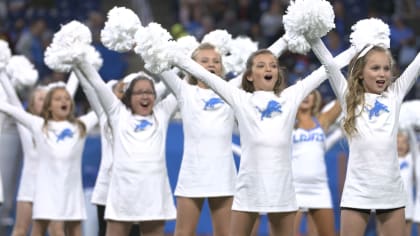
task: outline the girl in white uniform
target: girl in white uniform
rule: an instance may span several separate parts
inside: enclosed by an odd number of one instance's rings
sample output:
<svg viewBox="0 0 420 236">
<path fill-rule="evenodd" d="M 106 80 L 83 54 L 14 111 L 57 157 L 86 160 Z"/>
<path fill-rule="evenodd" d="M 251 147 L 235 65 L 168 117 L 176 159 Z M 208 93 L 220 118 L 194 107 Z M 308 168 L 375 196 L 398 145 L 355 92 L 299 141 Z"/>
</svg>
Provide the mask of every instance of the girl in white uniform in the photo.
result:
<svg viewBox="0 0 420 236">
<path fill-rule="evenodd" d="M 99 120 L 101 144 L 101 161 L 92 196 L 91 202 L 97 206 L 98 230 L 98 236 L 105 236 L 106 232 L 106 222 L 104 218 L 105 210 L 112 170 L 113 154 L 113 148 L 112 150 L 113 140 L 111 131 L 106 114 L 102 108 L 97 95 L 95 91 L 88 81 L 79 70 L 74 70 L 75 73 L 83 86 L 82 87 L 86 94 L 88 95 L 87 98 L 93 110 L 96 114 Z M 132 79 L 146 74 L 142 72 L 134 73 L 128 75 L 119 81 L 115 80 L 110 81 L 106 84 L 119 100 L 124 96 L 124 86 L 128 87 L 128 86 Z M 166 92 L 165 86 L 161 82 L 156 87 L 157 97 L 161 98 Z M 131 231 L 130 235 L 138 234 L 138 227 L 134 226 Z"/>
<path fill-rule="evenodd" d="M 23 157 L 23 164 L 17 198 L 16 215 L 15 222 L 12 233 L 12 236 L 24 236 L 28 233 L 32 219 L 32 209 L 35 187 L 36 175 L 39 163 L 39 156 L 36 150 L 31 131 L 21 124 L 17 124 L 18 131 L 21 141 L 24 156 Z M 32 114 L 40 116 L 42 110 L 43 102 L 47 92 L 47 87 L 38 86 L 33 89 L 29 98 L 27 111 Z M 0 78 L 0 82 L 8 98 L 9 103 L 17 107 L 23 107 L 8 77 Z M 48 230 L 51 235 L 63 234 L 64 230 L 61 222 L 53 222 L 50 226 Z M 73 97 L 77 87 L 77 79 L 75 82 L 74 79 L 69 79 L 69 83 L 65 87 Z"/>
<path fill-rule="evenodd" d="M 112 172 L 106 206 L 105 217 L 107 221 L 107 235 L 128 235 L 131 225 L 135 222 L 140 222 L 140 228 L 143 235 L 164 235 L 164 220 L 175 219 L 176 213 L 166 167 L 165 152 L 166 133 L 169 121 L 176 109 L 176 101 L 174 97 L 169 96 L 155 105 L 156 96 L 153 81 L 143 76 L 135 79 L 131 82 L 121 101 L 108 89 L 92 66 L 85 62 L 81 62 L 75 67 L 87 78 L 97 93 L 102 106 L 107 116 L 112 131 L 114 160 L 112 166 Z"/>
<path fill-rule="evenodd" d="M 410 152 L 410 146 L 409 137 L 407 133 L 408 132 L 400 131 L 397 136 L 397 144 L 398 158 L 401 175 L 404 183 L 405 188 L 407 195 L 407 203 L 405 208 L 406 236 L 411 236 L 411 232 L 413 216 L 414 205 L 413 192 L 414 164 L 413 159 L 412 152 Z"/>
<path fill-rule="evenodd" d="M 376 211 L 378 223 L 385 235 L 404 235 L 405 224 L 404 213 L 404 207 L 407 203 L 404 186 L 399 170 L 396 141 L 398 129 L 398 120 L 400 108 L 403 98 L 415 82 L 420 73 L 420 56 L 418 55 L 399 78 L 392 82 L 392 72 L 393 61 L 389 50 L 379 46 L 369 45 L 354 58 L 349 67 L 350 74 L 347 81 L 333 61 L 330 53 L 326 49 L 314 51 L 317 56 L 326 67 L 331 77 L 330 81 L 344 112 L 344 119 L 343 126 L 348 138 L 350 151 L 345 183 L 341 201 L 341 235 L 362 235 L 365 231 L 371 209 Z"/>
<path fill-rule="evenodd" d="M 69 94 L 64 87 L 55 87 L 47 93 L 42 109 L 41 118 L 25 112 L 19 108 L 6 104 L 2 104 L 0 110 L 12 116 L 30 130 L 33 136 L 38 155 L 41 155 L 38 168 L 35 186 L 35 192 L 33 202 L 33 216 L 34 222 L 32 230 L 32 235 L 44 235 L 48 225 L 51 220 L 57 220 L 65 221 L 69 235 L 81 235 L 81 220 L 86 218 L 82 185 L 81 172 L 81 160 L 86 134 L 97 122 L 95 114 L 91 113 L 78 119 L 74 118 L 72 114 L 74 106 Z"/>
<path fill-rule="evenodd" d="M 242 149 L 241 161 L 235 189 L 230 235 L 250 235 L 255 220 L 259 212 L 267 212 L 272 228 L 273 235 L 292 235 L 294 219 L 297 208 L 296 199 L 292 179 L 291 156 L 291 135 L 298 107 L 302 100 L 327 77 L 321 76 L 310 76 L 304 80 L 283 90 L 285 82 L 280 71 L 277 58 L 269 50 L 260 50 L 253 53 L 249 58 L 246 64 L 246 70 L 242 79 L 242 90 L 229 84 L 191 60 L 178 61 L 179 66 L 192 74 L 198 79 L 204 82 L 229 104 L 234 111 L 238 123 Z"/>
<path fill-rule="evenodd" d="M 23 125 L 19 124 L 17 126 L 22 146 L 24 156 L 23 157 L 23 164 L 17 198 L 16 209 L 16 222 L 13 229 L 12 234 L 14 236 L 26 235 L 29 230 L 32 219 L 32 205 L 34 193 L 36 174 L 39 160 L 30 130 L 26 128 Z M 39 116 L 41 113 L 43 103 L 46 93 L 46 88 L 36 87 L 31 93 L 28 104 L 28 112 Z M 23 108 L 15 91 L 8 77 L 5 77 L 0 79 L 1 83 L 10 103 L 15 106 Z"/>
<path fill-rule="evenodd" d="M 292 159 L 293 177 L 296 194 L 297 203 L 299 208 L 295 224 L 295 232 L 298 232 L 300 220 L 304 211 L 308 211 L 309 216 L 315 224 L 318 235 L 331 236 L 335 236 L 334 219 L 334 215 L 330 189 L 329 190 L 326 165 L 324 160 L 326 148 L 325 147 L 326 137 L 325 133 L 342 112 L 338 102 L 335 102 L 332 108 L 325 112 L 319 113 L 322 100 L 321 94 L 315 89 L 299 106 L 295 128 L 292 137 Z"/>
<path fill-rule="evenodd" d="M 229 235 L 230 218 L 236 173 L 236 169 L 232 151 L 232 135 L 234 124 L 234 117 L 232 109 L 214 92 L 203 82 L 194 78 L 189 78 L 190 82 L 177 78 L 173 76 L 162 76 L 163 80 L 176 96 L 180 109 L 182 118 L 184 135 L 184 149 L 181 166 L 175 191 L 177 198 L 177 218 L 175 230 L 175 235 L 195 235 L 198 222 L 203 204 L 207 197 L 213 224 L 213 231 L 215 235 Z M 209 71 L 221 77 L 223 73 L 221 56 L 212 44 L 203 43 L 192 54 L 192 58 Z"/>
</svg>

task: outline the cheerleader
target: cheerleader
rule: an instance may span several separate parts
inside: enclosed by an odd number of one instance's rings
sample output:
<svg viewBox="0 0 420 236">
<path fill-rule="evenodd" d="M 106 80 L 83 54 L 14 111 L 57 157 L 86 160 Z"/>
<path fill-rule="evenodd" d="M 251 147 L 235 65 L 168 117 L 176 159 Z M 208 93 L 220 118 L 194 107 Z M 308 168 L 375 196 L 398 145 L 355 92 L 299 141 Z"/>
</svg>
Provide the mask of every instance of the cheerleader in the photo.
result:
<svg viewBox="0 0 420 236">
<path fill-rule="evenodd" d="M 164 221 L 175 219 L 176 213 L 168 178 L 165 159 L 165 150 L 166 134 L 169 121 L 176 109 L 176 101 L 174 97 L 170 96 L 155 104 L 156 94 L 153 81 L 144 76 L 139 76 L 132 80 L 125 91 L 121 101 L 108 89 L 97 73 L 85 60 L 76 64 L 76 69 L 87 79 L 96 92 L 110 125 L 113 139 L 113 155 L 112 172 L 106 204 L 105 217 L 107 221 L 107 236 L 119 235 L 127 235 L 133 223 L 140 222 L 140 228 L 143 235 L 164 235 Z"/>
<path fill-rule="evenodd" d="M 177 200 L 177 213 L 175 235 L 195 235 L 198 222 L 204 201 L 207 199 L 210 210 L 213 226 L 214 235 L 229 235 L 230 217 L 236 173 L 236 169 L 232 152 L 232 134 L 235 123 L 232 109 L 214 92 L 204 83 L 193 76 L 183 80 L 172 76 L 162 76 L 162 79 L 176 96 L 180 110 L 183 123 L 184 139 L 184 150 L 175 193 Z M 214 46 L 208 43 L 202 43 L 192 54 L 192 59 L 212 73 L 221 77 L 223 76 L 222 57 Z"/>
<path fill-rule="evenodd" d="M 96 123 L 96 118 L 93 112 L 78 119 L 73 116 L 74 105 L 69 94 L 65 88 L 61 86 L 57 86 L 49 91 L 45 98 L 40 117 L 27 113 L 16 107 L 5 103 L 1 107 L 1 111 L 13 117 L 19 122 L 29 129 L 33 137 L 37 152 L 40 157 L 35 186 L 33 201 L 33 220 L 32 235 L 44 235 L 48 226 L 51 221 L 65 221 L 67 231 L 69 235 L 81 235 L 81 220 L 86 218 L 82 185 L 81 172 L 81 158 L 86 134 Z"/>
<path fill-rule="evenodd" d="M 306 97 L 300 105 L 298 110 L 296 123 L 292 138 L 292 156 L 293 178 L 299 210 L 295 224 L 295 232 L 298 232 L 300 220 L 302 213 L 307 212 L 315 224 L 318 235 L 332 236 L 335 235 L 334 222 L 334 215 L 331 194 L 328 184 L 327 171 L 325 161 L 325 154 L 326 132 L 342 112 L 338 102 L 334 103 L 333 107 L 325 112 L 320 113 L 320 108 L 322 101 L 321 94 L 315 89 L 310 95 Z"/>
<path fill-rule="evenodd" d="M 106 114 L 103 110 L 96 93 L 88 81 L 78 69 L 74 71 L 83 86 L 82 87 L 93 110 L 99 119 L 99 123 L 101 143 L 101 162 L 92 195 L 91 201 L 97 208 L 98 231 L 98 235 L 105 236 L 106 232 L 106 222 L 104 218 L 105 211 L 110 179 L 111 179 L 113 156 L 113 150 L 112 148 L 113 140 L 111 131 Z M 117 98 L 121 100 L 124 94 L 124 90 L 134 78 L 141 76 L 149 76 L 141 71 L 139 72 L 130 74 L 119 81 L 113 80 L 109 81 L 107 85 Z M 158 83 L 156 86 L 157 97 L 160 99 L 166 95 L 167 91 L 162 83 Z M 138 234 L 138 227 L 134 226 L 131 231 L 130 235 Z"/>
<path fill-rule="evenodd" d="M 349 79 L 345 79 L 338 67 L 333 61 L 330 52 L 325 48 L 317 48 L 314 52 L 319 59 L 326 67 L 330 75 L 330 82 L 343 110 L 344 114 L 343 128 L 348 138 L 350 151 L 345 183 L 341 201 L 341 229 L 340 235 L 362 235 L 365 231 L 371 210 L 375 210 L 379 226 L 385 235 L 404 235 L 405 228 L 404 209 L 407 202 L 405 188 L 399 170 L 396 140 L 397 139 L 399 111 L 404 97 L 415 82 L 420 73 L 418 65 L 420 61 L 419 54 L 398 79 L 393 80 L 391 73 L 394 63 L 391 53 L 383 46 L 368 45 L 357 55 L 353 59 L 349 67 Z"/>
<path fill-rule="evenodd" d="M 13 236 L 26 235 L 29 230 L 32 217 L 32 207 L 34 192 L 36 176 L 39 161 L 39 157 L 37 153 L 31 132 L 23 125 L 18 123 L 17 126 L 22 146 L 23 154 L 23 165 L 21 173 L 20 182 L 17 196 L 16 213 L 15 222 L 12 233 Z M 29 98 L 27 111 L 34 115 L 40 116 L 45 96 L 47 92 L 47 86 L 36 86 L 31 92 Z M 16 107 L 23 107 L 12 85 L 11 80 L 4 74 L 0 80 L 9 102 Z M 48 230 L 51 235 L 58 235 L 64 232 L 63 226 L 61 222 L 52 222 L 52 223 Z M 78 84 L 77 79 L 70 77 L 66 86 L 66 88 L 73 97 L 76 91 Z M 21 59 L 20 61 L 29 63 L 26 58 L 18 58 L 23 56 L 16 56 L 16 58 Z M 29 68 L 23 68 L 27 70 L 26 74 L 31 75 Z M 24 63 L 19 65 L 22 66 L 27 65 Z M 21 66 L 19 70 L 23 70 Z M 34 75 L 37 75 L 36 70 Z"/>
</svg>

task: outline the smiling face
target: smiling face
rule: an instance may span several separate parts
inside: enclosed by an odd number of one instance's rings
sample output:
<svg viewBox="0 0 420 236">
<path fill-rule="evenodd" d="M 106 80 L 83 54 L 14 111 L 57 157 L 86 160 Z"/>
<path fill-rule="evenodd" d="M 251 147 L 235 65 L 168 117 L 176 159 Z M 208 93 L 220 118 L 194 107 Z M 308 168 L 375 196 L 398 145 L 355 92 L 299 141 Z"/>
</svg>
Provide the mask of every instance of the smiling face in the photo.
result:
<svg viewBox="0 0 420 236">
<path fill-rule="evenodd" d="M 388 55 L 385 51 L 370 51 L 366 56 L 366 63 L 362 71 L 361 79 L 363 80 L 363 85 L 366 92 L 377 94 L 381 94 L 388 86 L 390 84 L 392 75 L 391 70 L 392 68 L 390 59 Z"/>
<path fill-rule="evenodd" d="M 255 56 L 252 62 L 252 67 L 251 72 L 246 79 L 252 83 L 255 91 L 274 91 L 274 88 L 279 79 L 279 71 L 277 59 L 274 55 L 267 53 L 263 53 Z"/>
<path fill-rule="evenodd" d="M 132 87 L 131 95 L 130 100 L 130 106 L 133 113 L 139 115 L 144 116 L 151 115 L 153 110 L 153 108 L 155 101 L 156 96 L 155 95 L 155 91 L 153 87 L 153 82 L 148 79 L 140 79 L 138 80 L 133 80 L 133 83 L 135 83 Z"/>
<path fill-rule="evenodd" d="M 72 101 L 71 97 L 65 88 L 57 88 L 52 90 L 51 90 L 49 96 L 47 94 L 46 100 L 47 108 L 50 114 L 51 119 L 58 121 L 69 119 L 67 118 L 70 117 L 73 108 L 72 105 Z"/>
</svg>

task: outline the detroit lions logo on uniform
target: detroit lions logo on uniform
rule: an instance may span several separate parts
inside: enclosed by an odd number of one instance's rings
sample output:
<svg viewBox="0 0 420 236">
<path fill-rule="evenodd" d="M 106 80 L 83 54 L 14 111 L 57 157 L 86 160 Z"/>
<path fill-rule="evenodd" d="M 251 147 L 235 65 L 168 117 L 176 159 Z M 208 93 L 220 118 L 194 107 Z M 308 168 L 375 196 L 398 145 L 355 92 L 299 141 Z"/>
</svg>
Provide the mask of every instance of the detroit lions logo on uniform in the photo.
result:
<svg viewBox="0 0 420 236">
<path fill-rule="evenodd" d="M 376 100 L 373 108 L 369 110 L 367 107 L 366 109 L 369 113 L 369 119 L 370 119 L 374 116 L 378 117 L 379 116 L 381 111 L 389 112 L 388 107 L 385 105 Z"/>
<path fill-rule="evenodd" d="M 224 102 L 221 98 L 213 97 L 215 98 L 211 98 L 207 100 L 207 101 L 203 99 L 203 101 L 205 104 L 203 109 L 206 110 L 213 110 L 217 108 L 216 105 L 220 104 L 224 104 Z"/>
<path fill-rule="evenodd" d="M 267 107 L 263 110 L 257 107 L 256 106 L 257 110 L 261 113 L 261 120 L 263 120 L 265 118 L 270 118 L 272 117 L 272 113 L 275 112 L 281 113 L 282 112 L 281 108 L 281 104 L 273 100 L 270 100 L 267 105 Z"/>
<path fill-rule="evenodd" d="M 293 135 L 293 143 L 310 142 L 324 142 L 325 140 L 325 135 L 322 133 L 305 133 L 307 134 Z"/>
<path fill-rule="evenodd" d="M 400 163 L 400 170 L 401 170 L 405 169 L 409 167 L 409 165 L 407 161 L 404 161 Z"/>
<path fill-rule="evenodd" d="M 135 132 L 144 131 L 148 126 L 152 126 L 152 123 L 150 121 L 146 120 L 140 120 L 138 124 L 135 126 L 135 130 L 134 130 Z"/>
<path fill-rule="evenodd" d="M 62 141 L 63 140 L 68 137 L 68 138 L 72 138 L 74 133 L 73 132 L 71 129 L 67 128 L 63 130 L 57 135 L 56 134 L 57 138 L 56 142 Z"/>
</svg>

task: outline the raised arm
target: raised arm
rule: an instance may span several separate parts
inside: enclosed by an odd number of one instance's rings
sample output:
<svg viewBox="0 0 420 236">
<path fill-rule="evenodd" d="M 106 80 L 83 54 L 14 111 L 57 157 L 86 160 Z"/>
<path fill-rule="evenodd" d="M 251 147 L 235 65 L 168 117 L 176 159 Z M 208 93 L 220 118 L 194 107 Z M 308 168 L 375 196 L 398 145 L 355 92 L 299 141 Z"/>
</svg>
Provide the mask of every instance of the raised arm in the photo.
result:
<svg viewBox="0 0 420 236">
<path fill-rule="evenodd" d="M 415 83 L 420 74 L 420 53 L 418 53 L 414 60 L 411 62 L 401 75 L 391 86 L 391 88 L 395 87 L 395 88 L 400 96 L 401 101 L 402 100 Z"/>
<path fill-rule="evenodd" d="M 335 122 L 340 115 L 342 111 L 340 104 L 337 100 L 335 100 L 333 106 L 329 109 L 327 111 L 323 112 L 320 114 L 318 119 L 324 131 L 328 131 L 329 127 Z"/>
<path fill-rule="evenodd" d="M 116 96 L 107 86 L 93 66 L 85 61 L 76 64 L 76 68 L 78 68 L 83 74 L 85 78 L 87 78 L 91 85 L 95 90 L 103 109 L 107 114 L 109 116 L 114 112 L 116 107 L 120 104 L 120 100 Z"/>
<path fill-rule="evenodd" d="M 36 122 L 41 123 L 43 122 L 42 118 L 39 117 L 31 114 L 27 112 L 20 108 L 10 104 L 4 101 L 0 101 L 0 112 L 4 113 L 11 116 L 12 117 L 27 128 L 33 132 L 35 131 L 34 127 L 38 127 L 33 123 Z"/>
<path fill-rule="evenodd" d="M 94 127 L 98 124 L 98 118 L 94 111 L 91 111 L 86 114 L 78 118 L 85 124 L 86 128 L 86 133 L 90 132 L 93 128 Z"/>
<path fill-rule="evenodd" d="M 176 74 L 174 70 L 167 70 L 169 71 L 165 71 L 158 75 L 157 75 L 161 80 L 170 90 L 175 96 L 175 97 L 179 98 L 182 92 L 182 83 L 184 83 L 180 77 Z"/>
<path fill-rule="evenodd" d="M 72 99 L 74 99 L 75 94 L 76 94 L 79 83 L 77 78 L 76 75 L 72 72 L 71 72 L 67 82 L 66 85 L 66 89 L 69 93 Z"/>
<path fill-rule="evenodd" d="M 13 105 L 23 110 L 23 107 L 21 102 L 18 97 L 14 88 L 12 85 L 10 80 L 3 70 L 1 73 L 0 71 L 0 83 L 1 83 L 6 94 L 9 102 Z"/>
<path fill-rule="evenodd" d="M 314 53 L 326 70 L 330 76 L 329 78 L 334 92 L 339 100 L 341 104 L 344 104 L 344 94 L 347 87 L 347 82 L 345 78 L 341 72 L 338 64 L 334 60 L 331 54 L 319 38 L 315 39 L 308 39 L 308 43 L 309 42 Z"/>
<path fill-rule="evenodd" d="M 97 116 L 98 118 L 102 115 L 103 111 L 101 104 L 94 88 L 92 87 L 87 78 L 85 78 L 83 74 L 78 68 L 74 68 L 73 72 L 77 78 L 79 80 L 83 90 L 90 105 Z"/>
<path fill-rule="evenodd" d="M 238 99 L 243 91 L 236 87 L 231 85 L 223 79 L 212 73 L 207 70 L 199 64 L 190 58 L 184 57 L 176 62 L 177 66 L 186 71 L 192 75 L 206 84 L 225 101 L 232 106 L 236 103 L 234 99 Z"/>
</svg>

